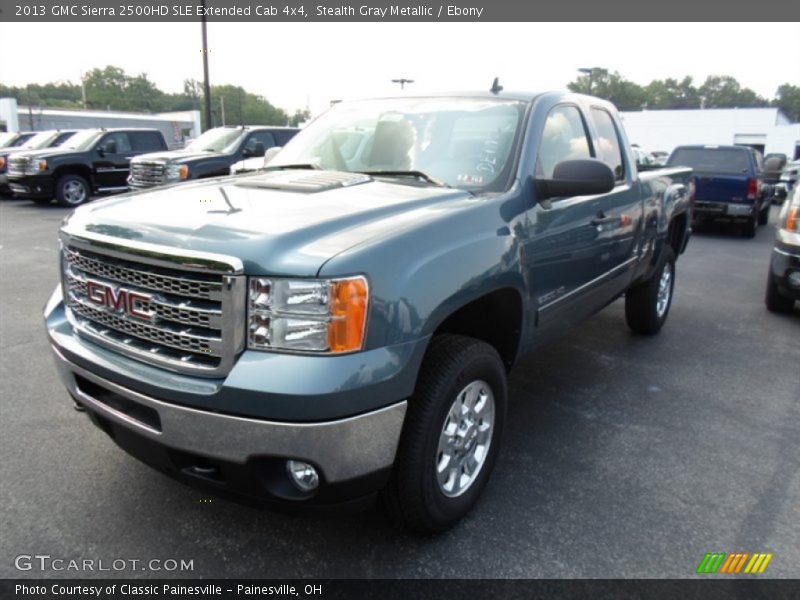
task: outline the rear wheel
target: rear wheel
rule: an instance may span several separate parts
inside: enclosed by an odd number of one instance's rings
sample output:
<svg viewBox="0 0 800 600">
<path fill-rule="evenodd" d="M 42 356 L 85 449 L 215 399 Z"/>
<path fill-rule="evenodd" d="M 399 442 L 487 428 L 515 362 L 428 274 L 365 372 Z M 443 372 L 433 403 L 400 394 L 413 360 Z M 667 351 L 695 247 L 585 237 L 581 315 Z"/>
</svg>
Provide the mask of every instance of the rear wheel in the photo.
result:
<svg viewBox="0 0 800 600">
<path fill-rule="evenodd" d="M 90 193 L 90 188 L 88 182 L 82 177 L 78 175 L 70 174 L 60 177 L 56 185 L 56 199 L 59 205 L 64 206 L 72 207 L 81 205 L 89 199 Z"/>
<path fill-rule="evenodd" d="M 472 338 L 448 334 L 437 336 L 433 339 L 422 366 L 414 395 L 410 400 L 396 459 L 390 480 L 382 495 L 383 504 L 392 518 L 400 525 L 424 533 L 441 532 L 451 527 L 473 507 L 487 482 L 495 462 L 505 418 L 507 390 L 506 373 L 501 359 L 493 346 Z"/>
<path fill-rule="evenodd" d="M 772 273 L 770 273 L 768 278 L 766 290 L 765 301 L 767 307 L 769 311 L 779 313 L 787 313 L 793 311 L 794 300 L 781 295 L 779 292 L 777 284 Z"/>
<path fill-rule="evenodd" d="M 766 202 L 764 207 L 762 211 L 758 214 L 758 225 L 767 225 L 769 221 L 770 207 L 770 202 Z"/>
<path fill-rule="evenodd" d="M 670 309 L 673 295 L 675 275 L 675 255 L 672 247 L 668 246 L 664 248 L 661 265 L 649 279 L 628 290 L 625 295 L 625 309 L 626 321 L 631 330 L 639 334 L 652 335 L 658 333 L 666 320 Z"/>
<path fill-rule="evenodd" d="M 742 235 L 747 238 L 754 238 L 756 234 L 757 226 L 757 221 L 755 217 L 747 219 L 744 224 L 742 231 Z"/>
</svg>

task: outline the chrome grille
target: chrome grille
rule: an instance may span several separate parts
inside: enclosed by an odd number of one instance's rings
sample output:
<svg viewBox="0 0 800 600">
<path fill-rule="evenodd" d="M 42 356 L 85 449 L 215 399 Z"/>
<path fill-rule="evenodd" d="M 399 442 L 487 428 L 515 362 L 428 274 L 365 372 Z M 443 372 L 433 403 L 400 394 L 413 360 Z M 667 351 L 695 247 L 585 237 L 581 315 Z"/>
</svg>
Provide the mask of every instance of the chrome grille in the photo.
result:
<svg viewBox="0 0 800 600">
<path fill-rule="evenodd" d="M 165 266 L 164 256 L 151 260 L 144 256 L 128 255 L 118 250 L 105 255 L 102 248 L 77 247 L 66 239 L 62 246 L 62 272 L 65 301 L 70 319 L 78 333 L 114 350 L 144 361 L 177 371 L 210 376 L 220 376 L 226 374 L 244 345 L 244 277 L 216 272 L 187 257 L 173 256 L 174 266 Z M 125 302 L 135 302 L 135 311 Z M 215 255 L 214 266 L 221 264 Z M 186 268 L 186 262 L 196 268 Z"/>
<path fill-rule="evenodd" d="M 24 176 L 28 167 L 30 160 L 24 157 L 11 157 L 9 159 L 7 171 L 8 176 Z"/>
<path fill-rule="evenodd" d="M 130 169 L 130 185 L 134 187 L 150 187 L 166 183 L 166 167 L 165 163 L 157 162 L 150 162 L 137 161 L 131 162 Z"/>
</svg>

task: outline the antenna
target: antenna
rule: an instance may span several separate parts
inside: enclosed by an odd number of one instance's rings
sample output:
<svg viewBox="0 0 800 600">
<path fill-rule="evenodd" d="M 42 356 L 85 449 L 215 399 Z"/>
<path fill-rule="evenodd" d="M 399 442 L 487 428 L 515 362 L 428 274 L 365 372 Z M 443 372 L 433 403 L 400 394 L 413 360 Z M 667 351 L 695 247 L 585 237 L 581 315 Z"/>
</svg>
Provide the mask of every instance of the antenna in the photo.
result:
<svg viewBox="0 0 800 600">
<path fill-rule="evenodd" d="M 499 78 L 495 76 L 492 86 L 490 90 L 490 92 L 494 94 L 498 94 L 500 92 L 504 89 L 503 86 L 499 84 Z"/>
</svg>

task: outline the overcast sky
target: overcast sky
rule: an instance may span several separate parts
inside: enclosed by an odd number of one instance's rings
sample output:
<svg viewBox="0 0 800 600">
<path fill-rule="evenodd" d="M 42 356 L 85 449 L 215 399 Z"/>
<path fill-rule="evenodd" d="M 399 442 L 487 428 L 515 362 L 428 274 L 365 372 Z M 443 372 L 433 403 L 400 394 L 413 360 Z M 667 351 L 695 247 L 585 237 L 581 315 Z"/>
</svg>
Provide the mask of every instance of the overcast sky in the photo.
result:
<svg viewBox="0 0 800 600">
<path fill-rule="evenodd" d="M 392 94 L 398 89 L 389 79 L 403 77 L 416 80 L 408 89 L 415 91 L 489 89 L 493 77 L 499 76 L 506 89 L 527 90 L 563 89 L 576 75 L 579 67 L 605 67 L 643 85 L 656 78 L 692 76 L 698 84 L 711 74 L 731 75 L 764 97 L 773 97 L 777 86 L 785 82 L 800 84 L 800 65 L 795 48 L 800 35 L 799 23 L 709 23 L 705 24 L 665 23 L 584 24 L 574 23 L 212 23 L 208 25 L 211 83 L 239 85 L 290 111 L 309 105 L 314 113 L 326 108 L 332 99 Z M 163 91 L 180 92 L 184 78 L 202 79 L 200 23 L 119 24 L 115 23 L 14 24 L 0 25 L 0 81 L 8 85 L 79 79 L 81 71 L 112 64 L 133 75 L 144 71 Z M 754 29 L 768 33 L 769 43 L 757 45 L 742 42 L 753 38 Z M 55 47 L 42 41 L 54 39 Z"/>
</svg>

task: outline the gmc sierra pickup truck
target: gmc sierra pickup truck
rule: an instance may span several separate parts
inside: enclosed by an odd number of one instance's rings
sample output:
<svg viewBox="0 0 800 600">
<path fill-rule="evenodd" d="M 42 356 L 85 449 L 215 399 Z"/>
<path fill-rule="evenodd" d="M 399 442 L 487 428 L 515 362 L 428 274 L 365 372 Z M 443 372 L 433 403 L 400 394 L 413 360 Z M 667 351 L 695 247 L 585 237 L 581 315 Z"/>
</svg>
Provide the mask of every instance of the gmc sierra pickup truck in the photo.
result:
<svg viewBox="0 0 800 600">
<path fill-rule="evenodd" d="M 446 530 L 469 511 L 486 485 L 496 459 L 506 418 L 509 370 L 521 358 L 623 295 L 628 326 L 639 334 L 657 334 L 667 318 L 673 295 L 676 258 L 686 249 L 691 223 L 691 169 L 677 168 L 639 172 L 614 105 L 596 98 L 568 93 L 517 94 L 498 91 L 494 92 L 356 101 L 337 104 L 293 138 L 262 172 L 131 193 L 82 207 L 65 220 L 60 232 L 62 280 L 45 307 L 46 326 L 60 375 L 75 402 L 119 447 L 181 481 L 294 508 L 360 502 L 378 495 L 391 516 L 406 527 L 429 532 Z"/>
<path fill-rule="evenodd" d="M 62 206 L 75 207 L 88 201 L 93 193 L 126 191 L 130 160 L 133 156 L 159 149 L 166 150 L 167 145 L 162 132 L 156 129 L 86 129 L 75 134 L 58 147 L 19 153 L 9 158 L 8 181 L 14 196 L 32 199 L 35 203 L 48 204 L 54 199 Z"/>
<path fill-rule="evenodd" d="M 273 147 L 284 145 L 297 133 L 298 129 L 286 127 L 221 127 L 208 130 L 181 150 L 146 154 L 132 159 L 131 170 L 128 182 L 131 188 L 140 189 L 187 180 L 207 178 L 229 174 L 232 165 L 244 159 L 263 158 L 265 151 Z"/>
</svg>

